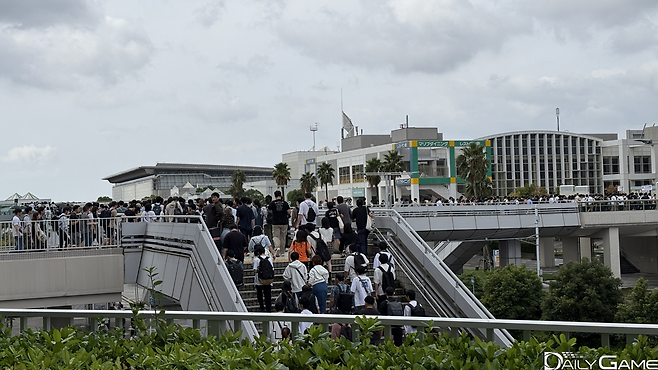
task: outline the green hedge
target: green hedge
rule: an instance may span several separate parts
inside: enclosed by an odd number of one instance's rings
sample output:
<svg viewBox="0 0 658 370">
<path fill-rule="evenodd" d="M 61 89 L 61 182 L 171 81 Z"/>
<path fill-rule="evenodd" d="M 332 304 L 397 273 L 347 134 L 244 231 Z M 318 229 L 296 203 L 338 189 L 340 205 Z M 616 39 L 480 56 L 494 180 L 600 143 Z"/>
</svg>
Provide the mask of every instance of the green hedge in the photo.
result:
<svg viewBox="0 0 658 370">
<path fill-rule="evenodd" d="M 352 343 L 344 339 L 334 341 L 328 338 L 328 333 L 320 327 L 310 328 L 309 333 L 292 342 L 285 341 L 278 346 L 270 344 L 264 336 L 254 342 L 239 341 L 240 334 L 225 334 L 221 337 L 202 338 L 196 330 L 162 323 L 150 334 L 143 333 L 127 340 L 120 331 L 86 333 L 70 327 L 59 330 L 33 332 L 28 331 L 12 337 L 10 329 L 4 329 L 0 335 L 0 368 L 7 369 L 521 369 L 542 369 L 544 351 L 556 352 L 575 351 L 575 339 L 567 340 L 562 336 L 541 344 L 533 339 L 528 342 L 516 342 L 511 348 L 502 349 L 493 344 L 471 339 L 465 335 L 452 339 L 448 334 L 426 332 L 422 339 L 414 335 L 408 337 L 402 346 L 396 348 L 389 339 L 377 347 L 370 344 L 368 332 L 382 328 L 375 319 L 357 318 L 361 326 L 361 341 Z M 620 350 L 579 348 L 578 352 L 584 359 L 595 360 L 602 355 L 617 355 L 619 360 L 658 359 L 658 348 L 650 348 L 643 336 L 634 343 Z"/>
</svg>

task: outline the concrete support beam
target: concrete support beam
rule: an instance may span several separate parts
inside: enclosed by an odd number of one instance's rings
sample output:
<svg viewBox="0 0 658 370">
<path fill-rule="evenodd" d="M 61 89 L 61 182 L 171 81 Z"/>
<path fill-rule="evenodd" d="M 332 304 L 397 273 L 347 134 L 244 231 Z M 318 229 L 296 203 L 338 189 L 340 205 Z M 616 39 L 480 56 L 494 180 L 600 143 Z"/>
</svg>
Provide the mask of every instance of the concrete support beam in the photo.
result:
<svg viewBox="0 0 658 370">
<path fill-rule="evenodd" d="M 563 260 L 565 265 L 570 262 L 579 262 L 579 258 L 578 239 L 577 237 L 563 237 L 562 240 Z"/>
<path fill-rule="evenodd" d="M 603 237 L 604 264 L 609 267 L 612 271 L 614 276 L 619 278 L 621 277 L 620 262 L 620 254 L 619 231 L 619 227 L 611 227 L 608 229 L 603 231 Z"/>
<path fill-rule="evenodd" d="M 592 259 L 592 249 L 591 238 L 585 237 L 580 237 L 579 240 L 579 258 L 581 261 L 584 257 L 591 261 Z"/>
<path fill-rule="evenodd" d="M 540 245 L 540 268 L 551 267 L 555 267 L 555 258 L 554 241 L 554 237 L 539 237 Z"/>
<path fill-rule="evenodd" d="M 503 267 L 509 264 L 512 264 L 518 266 L 522 265 L 521 252 L 521 245 L 519 240 L 505 240 L 499 242 L 499 246 L 500 266 Z"/>
</svg>

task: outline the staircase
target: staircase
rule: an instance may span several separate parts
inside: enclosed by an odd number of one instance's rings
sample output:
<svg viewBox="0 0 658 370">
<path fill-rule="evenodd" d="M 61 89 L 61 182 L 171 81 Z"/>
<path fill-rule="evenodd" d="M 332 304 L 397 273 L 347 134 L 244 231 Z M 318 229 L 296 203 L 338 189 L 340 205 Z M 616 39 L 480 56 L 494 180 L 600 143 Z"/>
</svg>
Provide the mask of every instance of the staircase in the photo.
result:
<svg viewBox="0 0 658 370">
<path fill-rule="evenodd" d="M 621 256 L 620 254 L 620 266 L 621 274 L 627 274 L 638 273 L 641 271 L 634 265 L 622 254 Z"/>
</svg>

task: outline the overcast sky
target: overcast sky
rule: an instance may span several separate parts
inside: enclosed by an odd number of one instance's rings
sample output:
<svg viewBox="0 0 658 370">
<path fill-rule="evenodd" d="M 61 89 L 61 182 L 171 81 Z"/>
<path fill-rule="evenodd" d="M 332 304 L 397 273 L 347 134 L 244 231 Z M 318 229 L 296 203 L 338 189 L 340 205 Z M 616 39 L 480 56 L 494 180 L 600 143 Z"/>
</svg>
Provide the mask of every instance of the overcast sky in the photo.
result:
<svg viewBox="0 0 658 370">
<path fill-rule="evenodd" d="M 619 132 L 658 122 L 658 0 L 557 0 L 547 1 L 497 0 L 416 0 L 288 1 L 284 0 L 164 1 L 0 0 L 0 118 L 3 130 L 0 151 L 2 174 L 0 198 L 29 191 L 40 197 L 58 200 L 88 200 L 111 194 L 111 185 L 101 178 L 137 166 L 168 162 L 269 166 L 281 161 L 281 153 L 312 148 L 311 123 L 319 123 L 316 146 L 336 149 L 340 141 L 340 93 L 342 87 L 345 113 L 367 134 L 387 134 L 409 116 L 411 126 L 437 126 L 446 139 L 469 139 L 499 132 L 556 128 L 555 108 L 559 106 L 561 129 L 579 133 Z"/>
</svg>

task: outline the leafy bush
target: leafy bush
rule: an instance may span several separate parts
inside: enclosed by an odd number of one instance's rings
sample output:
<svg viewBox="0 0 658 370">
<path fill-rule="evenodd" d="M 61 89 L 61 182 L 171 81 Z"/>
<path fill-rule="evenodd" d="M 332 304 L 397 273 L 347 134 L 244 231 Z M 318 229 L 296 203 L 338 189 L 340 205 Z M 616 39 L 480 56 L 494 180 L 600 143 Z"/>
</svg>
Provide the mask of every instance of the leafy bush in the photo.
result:
<svg viewBox="0 0 658 370">
<path fill-rule="evenodd" d="M 503 319 L 538 320 L 541 316 L 541 307 L 544 296 L 540 279 L 534 271 L 527 269 L 525 265 L 520 266 L 508 265 L 503 268 L 495 270 L 487 276 L 484 286 L 484 293 L 482 301 L 489 310 L 496 318 Z"/>
<path fill-rule="evenodd" d="M 640 278 L 636 283 L 634 287 L 623 303 L 619 304 L 616 316 L 616 322 L 658 324 L 658 290 L 647 291 L 648 283 L 646 279 Z"/>
<path fill-rule="evenodd" d="M 361 341 L 351 342 L 345 339 L 331 340 L 321 326 L 309 329 L 308 333 L 291 342 L 286 340 L 277 345 L 270 344 L 264 335 L 253 342 L 240 339 L 240 333 L 226 333 L 221 337 L 202 338 L 196 330 L 175 325 L 162 325 L 166 335 L 159 339 L 157 332 L 126 339 L 121 331 L 84 333 L 74 328 L 34 332 L 29 330 L 17 336 L 10 336 L 10 329 L 0 330 L 0 367 L 14 369 L 263 369 L 438 369 L 512 369 L 543 368 L 543 351 L 559 352 L 576 351 L 576 339 L 567 340 L 564 336 L 556 337 L 544 343 L 532 339 L 528 342 L 516 342 L 509 348 L 503 349 L 492 343 L 470 338 L 465 333 L 456 339 L 445 333 L 438 333 L 427 330 L 422 338 L 413 334 L 407 337 L 403 345 L 396 347 L 389 339 L 378 347 L 371 345 L 368 333 L 382 328 L 375 319 L 357 318 Z M 647 345 L 646 337 L 641 336 L 635 343 L 620 350 L 580 348 L 577 353 L 591 362 L 602 355 L 615 355 L 621 360 L 658 359 L 658 349 Z"/>
<path fill-rule="evenodd" d="M 464 283 L 468 290 L 472 291 L 476 297 L 481 300 L 483 296 L 484 292 L 484 286 L 487 272 L 480 270 L 466 270 L 461 274 L 459 276 L 460 280 Z M 471 277 L 475 280 L 473 281 L 475 288 L 473 292 L 473 285 L 471 282 Z"/>
</svg>

